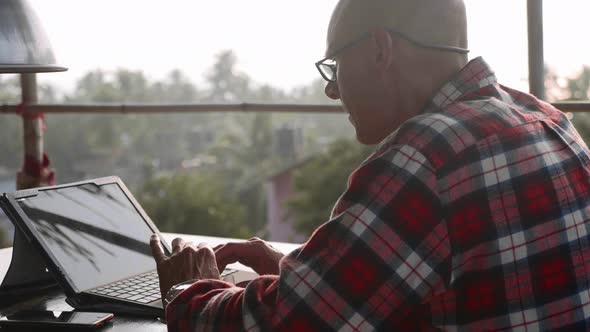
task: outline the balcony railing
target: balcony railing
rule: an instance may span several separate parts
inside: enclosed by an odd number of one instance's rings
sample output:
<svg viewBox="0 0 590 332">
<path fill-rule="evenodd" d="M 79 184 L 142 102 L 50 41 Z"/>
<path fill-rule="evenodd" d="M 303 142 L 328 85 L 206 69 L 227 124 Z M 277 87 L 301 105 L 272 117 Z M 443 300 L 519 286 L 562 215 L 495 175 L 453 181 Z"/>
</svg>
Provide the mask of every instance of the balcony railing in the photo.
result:
<svg viewBox="0 0 590 332">
<path fill-rule="evenodd" d="M 74 113 L 81 114 L 90 113 L 113 114 L 127 114 L 140 113 L 144 114 L 155 113 L 191 113 L 214 112 L 266 112 L 289 113 L 339 113 L 343 112 L 341 107 L 337 105 L 266 104 L 262 104 L 241 103 L 239 104 L 83 104 L 79 105 L 71 104 L 35 104 L 27 105 L 27 112 L 37 112 L 49 114 L 57 114 Z M 14 105 L 2 105 L 0 108 L 0 113 L 9 114 L 18 112 L 18 106 Z"/>
<path fill-rule="evenodd" d="M 193 113 L 216 112 L 265 112 L 288 113 L 343 113 L 342 107 L 338 105 L 267 104 L 239 103 L 241 104 L 78 104 L 33 104 L 27 106 L 27 112 L 36 112 L 50 114 L 65 114 L 69 113 L 84 114 L 144 114 L 167 113 Z M 552 104 L 557 108 L 564 112 L 573 113 L 579 113 L 590 112 L 590 102 L 558 102 Z M 6 105 L 0 105 L 0 114 L 16 114 L 18 109 L 17 105 Z"/>
</svg>

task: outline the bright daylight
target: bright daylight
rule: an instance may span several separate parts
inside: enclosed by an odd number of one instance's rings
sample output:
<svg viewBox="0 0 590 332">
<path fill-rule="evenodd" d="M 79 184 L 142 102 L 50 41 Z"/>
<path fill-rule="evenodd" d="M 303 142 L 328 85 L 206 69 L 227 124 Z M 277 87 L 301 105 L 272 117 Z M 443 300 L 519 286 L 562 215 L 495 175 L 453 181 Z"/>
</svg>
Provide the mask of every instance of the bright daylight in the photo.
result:
<svg viewBox="0 0 590 332">
<path fill-rule="evenodd" d="M 444 330 L 589 330 L 590 232 L 590 48 L 587 23 L 590 4 L 587 0 L 296 0 L 167 0 L 0 0 L 0 195 L 0 287 L 0 326 L 68 326 L 73 319 L 39 313 L 25 319 L 14 313 L 27 308 L 17 304 L 54 288 L 62 299 L 55 312 L 94 312 L 98 316 L 77 318 L 85 325 L 116 331 L 125 324 L 153 324 L 154 330 L 184 331 L 235 330 L 384 331 L 434 328 Z M 144 280 L 154 289 L 143 295 L 118 289 Z"/>
</svg>

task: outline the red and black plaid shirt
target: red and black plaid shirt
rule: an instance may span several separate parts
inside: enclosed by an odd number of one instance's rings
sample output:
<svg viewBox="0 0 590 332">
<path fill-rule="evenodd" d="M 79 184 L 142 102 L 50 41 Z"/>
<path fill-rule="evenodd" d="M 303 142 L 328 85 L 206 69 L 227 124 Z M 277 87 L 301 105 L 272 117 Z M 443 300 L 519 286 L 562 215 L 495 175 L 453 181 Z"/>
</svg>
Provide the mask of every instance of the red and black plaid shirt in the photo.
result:
<svg viewBox="0 0 590 332">
<path fill-rule="evenodd" d="M 562 329 L 587 330 L 590 325 L 590 243 L 588 222 L 590 218 L 590 163 L 588 149 L 564 114 L 534 97 L 499 85 L 493 73 L 482 59 L 472 61 L 439 91 L 422 114 L 409 120 L 385 140 L 375 153 L 351 175 L 348 188 L 336 205 L 331 220 L 319 227 L 306 243 L 281 261 L 280 276 L 262 276 L 241 289 L 225 282 L 210 280 L 199 281 L 178 296 L 167 308 L 167 319 L 171 331 L 217 330 L 277 331 L 384 331 L 438 328 L 452 331 L 513 330 L 529 331 Z"/>
</svg>

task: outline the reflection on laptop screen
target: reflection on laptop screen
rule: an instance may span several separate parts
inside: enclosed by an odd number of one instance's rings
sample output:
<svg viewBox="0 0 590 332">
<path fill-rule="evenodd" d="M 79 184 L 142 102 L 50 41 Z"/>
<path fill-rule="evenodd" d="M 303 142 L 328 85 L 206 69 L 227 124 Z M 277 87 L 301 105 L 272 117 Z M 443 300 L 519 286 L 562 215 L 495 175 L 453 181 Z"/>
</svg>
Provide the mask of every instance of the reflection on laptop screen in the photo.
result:
<svg viewBox="0 0 590 332">
<path fill-rule="evenodd" d="M 149 239 L 152 231 L 117 184 L 108 184 L 100 186 L 92 184 L 85 184 L 80 186 L 42 191 L 37 196 L 17 201 L 20 206 L 32 221 L 38 233 L 37 237 L 53 255 L 78 291 L 83 291 L 137 274 L 154 270 L 156 266 L 149 247 Z"/>
</svg>

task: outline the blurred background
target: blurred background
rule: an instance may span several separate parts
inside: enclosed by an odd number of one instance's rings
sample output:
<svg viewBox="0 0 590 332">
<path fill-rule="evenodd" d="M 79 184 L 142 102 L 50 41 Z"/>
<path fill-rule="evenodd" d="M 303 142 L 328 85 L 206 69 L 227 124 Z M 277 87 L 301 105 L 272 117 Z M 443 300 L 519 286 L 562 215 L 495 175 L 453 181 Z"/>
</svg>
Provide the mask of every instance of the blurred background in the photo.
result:
<svg viewBox="0 0 590 332">
<path fill-rule="evenodd" d="M 177 114 L 161 112 L 157 114 L 52 114 L 46 116 L 45 146 L 60 183 L 111 175 L 120 175 L 162 231 L 242 238 L 254 236 L 276 241 L 301 242 L 318 226 L 328 220 L 332 206 L 345 188 L 348 175 L 373 149 L 355 142 L 353 129 L 344 114 L 307 114 L 262 112 Z M 323 94 L 324 83 L 313 64 L 323 57 L 328 22 L 336 0 L 252 0 L 248 1 L 226 0 L 124 0 L 30 0 L 51 41 L 59 63 L 69 68 L 68 73 L 38 74 L 40 104 L 127 103 L 236 103 L 335 104 Z M 549 101 L 588 100 L 590 91 L 590 49 L 586 19 L 590 4 L 587 0 L 544 1 L 545 84 Z M 501 84 L 528 92 L 528 68 L 526 0 L 466 0 L 469 21 L 471 58 L 483 56 L 496 71 Z M 15 191 L 15 177 L 23 161 L 22 122 L 16 115 L 0 114 L 0 192 Z M 0 104 L 16 104 L 21 101 L 19 79 L 17 75 L 0 75 Z M 9 246 L 13 237 L 10 223 L 0 211 L 0 247 Z M 573 120 L 584 139 L 590 139 L 590 116 L 577 113 Z"/>
</svg>

